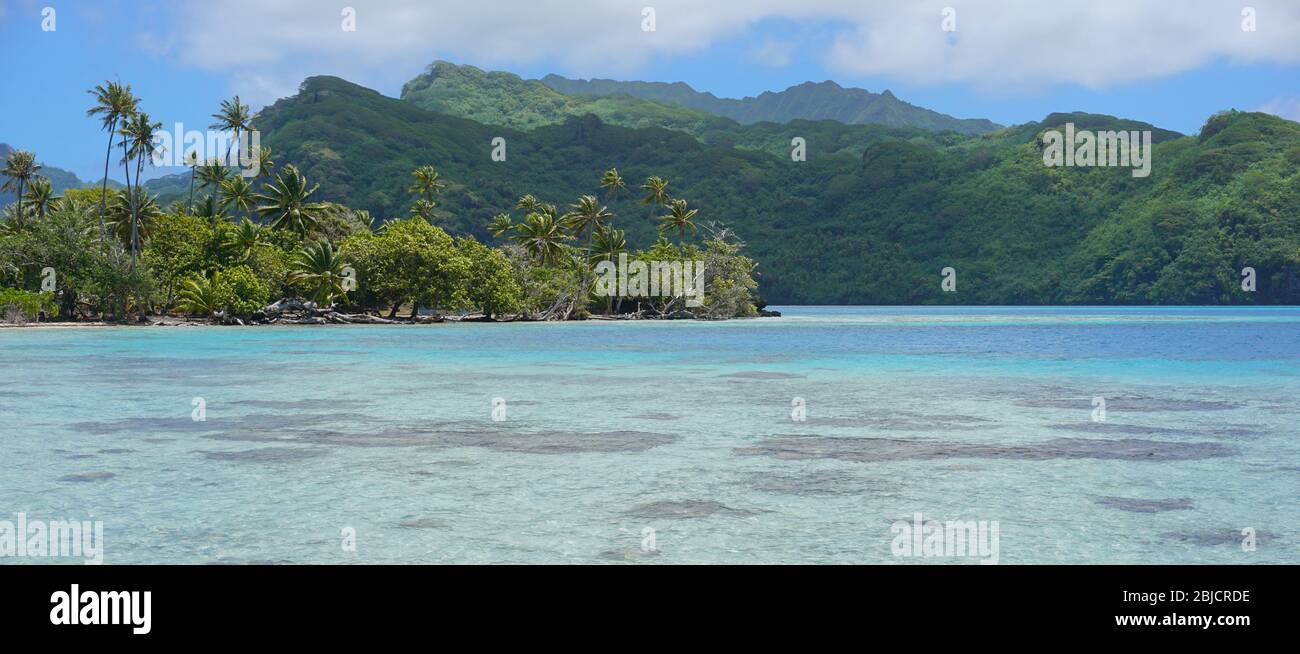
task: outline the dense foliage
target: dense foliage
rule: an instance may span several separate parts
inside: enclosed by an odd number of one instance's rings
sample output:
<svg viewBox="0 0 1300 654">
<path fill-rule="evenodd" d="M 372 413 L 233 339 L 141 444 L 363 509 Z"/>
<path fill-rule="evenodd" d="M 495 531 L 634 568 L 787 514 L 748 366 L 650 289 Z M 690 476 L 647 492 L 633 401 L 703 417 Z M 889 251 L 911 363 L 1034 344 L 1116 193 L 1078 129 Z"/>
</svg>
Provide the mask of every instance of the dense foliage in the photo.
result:
<svg viewBox="0 0 1300 654">
<path fill-rule="evenodd" d="M 590 171 L 616 166 L 631 180 L 659 174 L 672 181 L 672 195 L 690 197 L 703 222 L 718 221 L 744 235 L 748 254 L 759 262 L 760 295 L 772 303 L 857 304 L 934 303 L 988 304 L 1113 303 L 1294 303 L 1300 300 L 1300 153 L 1300 125 L 1267 114 L 1230 112 L 1212 118 L 1198 136 L 1183 136 L 1136 122 L 1089 114 L 1054 114 L 1045 120 L 973 138 L 952 134 L 891 135 L 887 128 L 814 122 L 745 126 L 746 137 L 787 144 L 793 135 L 807 138 L 808 160 L 704 141 L 676 130 L 619 128 L 590 115 L 522 132 L 431 112 L 335 78 L 310 78 L 299 94 L 268 107 L 257 120 L 265 142 L 321 183 L 321 196 L 385 216 L 403 215 L 413 202 L 404 189 L 410 169 L 433 160 L 450 180 L 434 218 L 450 232 L 490 239 L 486 224 L 523 193 L 544 188 L 543 200 L 554 202 L 590 192 Z M 1068 122 L 1081 128 L 1151 129 L 1155 140 L 1152 176 L 1134 179 L 1127 168 L 1044 167 L 1040 133 Z M 650 247 L 658 237 L 656 214 L 630 193 L 608 200 L 632 248 Z M 949 266 L 958 272 L 957 293 L 942 292 L 940 271 Z M 1255 268 L 1259 285 L 1253 294 L 1241 290 L 1241 270 Z M 506 161 L 491 160 L 492 138 L 507 141 Z M 854 155 L 852 130 L 872 130 Z"/>
</svg>

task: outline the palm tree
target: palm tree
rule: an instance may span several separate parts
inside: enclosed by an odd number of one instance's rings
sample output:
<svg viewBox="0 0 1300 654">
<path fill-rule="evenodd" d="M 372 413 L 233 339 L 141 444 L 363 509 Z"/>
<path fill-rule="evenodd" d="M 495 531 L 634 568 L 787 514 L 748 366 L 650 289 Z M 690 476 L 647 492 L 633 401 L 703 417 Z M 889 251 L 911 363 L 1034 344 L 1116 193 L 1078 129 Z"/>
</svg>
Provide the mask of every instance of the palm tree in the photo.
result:
<svg viewBox="0 0 1300 654">
<path fill-rule="evenodd" d="M 198 166 L 197 170 L 201 188 L 208 191 L 208 195 L 205 201 L 209 206 L 202 208 L 198 215 L 212 219 L 213 237 L 216 238 L 218 222 L 225 217 L 224 211 L 217 211 L 210 206 L 215 202 L 216 196 L 220 193 L 226 181 L 232 178 L 232 169 L 221 162 L 220 158 L 211 158 L 204 164 Z"/>
<path fill-rule="evenodd" d="M 106 81 L 105 85 L 98 85 L 87 93 L 94 95 L 96 104 L 87 111 L 87 116 L 100 116 L 103 127 L 109 134 L 104 173 L 101 188 L 101 201 L 99 219 L 100 235 L 101 241 L 105 236 L 105 214 L 107 203 L 107 177 L 114 136 L 118 121 L 133 114 L 139 99 L 132 94 L 130 85 L 123 85 L 117 82 Z"/>
<path fill-rule="evenodd" d="M 436 205 L 434 195 L 446 187 L 439 180 L 440 174 L 430 165 L 424 165 L 413 170 L 412 175 L 415 179 L 414 183 L 408 187 L 408 191 L 421 196 L 410 210 L 412 215 L 419 216 L 432 222 L 433 218 L 433 209 Z"/>
<path fill-rule="evenodd" d="M 515 228 L 511 218 L 507 213 L 500 213 L 489 223 L 488 228 L 489 233 L 495 238 L 500 238 Z"/>
<path fill-rule="evenodd" d="M 415 169 L 412 174 L 416 181 L 408 188 L 409 192 L 421 195 L 432 204 L 433 200 L 433 195 L 441 191 L 446 186 L 439 181 L 440 174 L 430 165 L 424 165 Z"/>
<path fill-rule="evenodd" d="M 116 191 L 108 206 L 107 217 L 107 233 L 119 241 L 123 247 L 129 249 L 133 240 L 133 228 L 140 238 L 145 239 L 150 237 L 154 224 L 163 214 L 154 196 L 150 195 L 143 187 L 136 185 L 130 191 L 122 190 Z"/>
<path fill-rule="evenodd" d="M 223 206 L 231 206 L 250 215 L 255 204 L 252 186 L 241 174 L 226 178 L 220 184 L 220 192 Z"/>
<path fill-rule="evenodd" d="M 251 130 L 251 115 L 249 106 L 240 102 L 240 98 L 237 94 L 232 100 L 221 101 L 219 112 L 210 116 L 217 120 L 209 126 L 213 129 L 228 130 L 233 132 L 233 140 L 227 152 L 228 156 L 233 149 L 234 144 L 238 143 L 241 132 Z M 230 162 L 230 156 L 225 159 Z"/>
<path fill-rule="evenodd" d="M 608 197 L 612 199 L 616 198 L 620 193 L 626 190 L 626 184 L 616 168 L 612 168 L 603 174 L 600 184 L 600 188 L 605 189 Z"/>
<path fill-rule="evenodd" d="M 613 261 L 615 257 L 626 251 L 626 240 L 624 232 L 605 225 L 595 231 L 593 241 L 589 244 L 588 259 L 589 264 L 593 265 L 601 261 Z M 606 315 L 612 313 L 613 296 L 607 296 L 607 306 Z"/>
<path fill-rule="evenodd" d="M 335 297 L 344 295 L 346 291 L 344 284 L 346 278 L 343 273 L 344 261 L 326 239 L 321 239 L 304 247 L 297 255 L 291 266 L 290 280 L 305 283 L 308 288 L 312 300 L 316 302 L 318 307 L 326 307 L 332 305 Z"/>
<path fill-rule="evenodd" d="M 274 228 L 287 229 L 303 235 L 315 228 L 319 220 L 324 217 L 327 210 L 327 204 L 310 202 L 310 196 L 319 188 L 319 184 L 309 188 L 306 181 L 296 166 L 291 164 L 283 167 L 277 177 L 277 184 L 268 183 L 263 186 L 268 193 L 253 196 L 256 201 L 266 203 L 257 206 L 255 210 L 263 216 L 269 218 L 270 225 Z"/>
<path fill-rule="evenodd" d="M 520 197 L 515 206 L 515 209 L 521 211 L 526 215 L 535 212 L 542 205 L 535 196 L 528 194 Z"/>
<path fill-rule="evenodd" d="M 44 218 L 54 201 L 60 199 L 54 193 L 51 182 L 46 178 L 37 175 L 30 183 L 26 191 L 26 198 L 39 218 Z"/>
<path fill-rule="evenodd" d="M 197 151 L 192 151 L 185 155 L 185 162 L 191 169 L 191 174 L 189 198 L 186 210 L 187 215 L 193 213 L 193 202 L 195 179 L 197 170 L 200 166 L 199 159 Z"/>
<path fill-rule="evenodd" d="M 534 259 L 544 264 L 555 263 L 564 248 L 563 242 L 568 238 L 562 225 L 556 218 L 553 212 L 540 211 L 529 214 L 523 223 L 517 227 L 518 233 L 514 238 Z"/>
<path fill-rule="evenodd" d="M 266 245 L 264 229 L 261 225 L 256 224 L 247 218 L 243 218 L 239 224 L 227 236 L 224 244 L 228 250 L 233 252 L 239 261 L 246 262 L 258 248 Z"/>
<path fill-rule="evenodd" d="M 0 172 L 7 178 L 4 184 L 0 186 L 0 190 L 7 191 L 16 191 L 17 199 L 17 212 L 19 217 L 23 217 L 23 199 L 26 183 L 42 166 L 35 162 L 34 155 L 31 151 L 14 150 L 10 153 L 5 166 Z"/>
<path fill-rule="evenodd" d="M 218 290 L 219 282 L 217 278 L 220 273 L 215 272 L 212 280 L 204 277 L 187 279 L 184 285 L 178 294 L 178 308 L 188 313 L 193 313 L 207 314 L 210 319 L 215 319 L 217 313 L 225 308 L 221 303 Z"/>
<path fill-rule="evenodd" d="M 157 149 L 157 145 L 154 141 L 155 132 L 163 127 L 160 121 L 151 121 L 149 114 L 142 112 L 136 112 L 125 121 L 122 128 L 122 134 L 129 142 L 127 156 L 136 158 L 136 182 L 137 190 L 142 190 L 141 177 L 144 162 L 147 156 L 152 166 L 152 159 Z M 131 250 L 132 254 L 132 269 L 134 273 L 140 247 L 138 224 L 138 206 L 133 213 Z M 130 193 L 130 199 L 138 199 L 139 193 Z"/>
<path fill-rule="evenodd" d="M 668 195 L 666 189 L 669 183 L 657 176 L 653 176 L 648 178 L 641 188 L 645 192 L 645 196 L 642 200 L 642 204 L 666 206 L 668 199 Z"/>
<path fill-rule="evenodd" d="M 579 237 L 587 230 L 595 231 L 604 225 L 605 221 L 613 217 L 606 207 L 600 205 L 596 197 L 589 195 L 583 195 L 578 201 L 570 206 L 571 210 L 562 217 L 566 227 L 570 229 L 574 237 Z"/>
<path fill-rule="evenodd" d="M 680 238 L 684 237 L 687 230 L 693 233 L 697 230 L 694 219 L 699 210 L 695 209 L 688 209 L 687 201 L 682 199 L 674 199 L 669 204 L 669 214 L 660 217 L 660 231 L 677 230 Z"/>
<path fill-rule="evenodd" d="M 272 148 L 259 145 L 258 149 L 255 151 L 258 162 L 258 173 L 254 180 L 259 180 L 265 177 L 270 177 L 270 172 L 275 165 L 274 159 L 272 157 Z"/>
<path fill-rule="evenodd" d="M 227 216 L 225 209 L 225 205 L 219 201 L 216 194 L 207 194 L 200 202 L 194 215 L 197 217 L 208 219 L 212 225 L 214 240 L 218 232 L 218 224 L 226 220 Z"/>
</svg>

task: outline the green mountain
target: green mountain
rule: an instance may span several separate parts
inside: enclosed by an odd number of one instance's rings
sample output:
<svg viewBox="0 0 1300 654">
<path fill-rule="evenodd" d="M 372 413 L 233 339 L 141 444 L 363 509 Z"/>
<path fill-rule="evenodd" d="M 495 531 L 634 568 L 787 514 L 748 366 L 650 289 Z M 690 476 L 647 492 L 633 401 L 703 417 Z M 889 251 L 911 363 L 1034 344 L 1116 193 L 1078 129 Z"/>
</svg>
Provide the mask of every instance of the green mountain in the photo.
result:
<svg viewBox="0 0 1300 654">
<path fill-rule="evenodd" d="M 37 174 L 50 180 L 52 187 L 56 193 L 61 192 L 69 188 L 82 188 L 89 185 L 80 180 L 75 173 L 59 168 L 51 166 L 42 162 Z M 14 202 L 16 198 L 16 192 L 0 192 L 0 207 L 6 206 Z M 6 143 L 0 143 L 0 165 L 6 160 L 14 148 Z"/>
<path fill-rule="evenodd" d="M 526 192 L 565 206 L 581 194 L 596 193 L 600 172 L 616 166 L 633 187 L 650 174 L 667 178 L 672 196 L 690 199 L 700 222 L 719 221 L 735 229 L 760 265 L 760 291 L 772 303 L 855 304 L 938 303 L 983 304 L 1094 303 L 1300 303 L 1300 125 L 1266 114 L 1230 112 L 1212 117 L 1197 136 L 1154 130 L 1152 175 L 1135 179 L 1128 168 L 1045 167 L 1040 135 L 1068 121 L 1095 129 L 1151 128 L 1139 123 L 1090 114 L 1061 114 L 980 136 L 894 138 L 880 132 L 855 155 L 846 148 L 827 154 L 810 138 L 808 161 L 794 162 L 789 156 L 704 141 L 677 130 L 617 126 L 589 114 L 525 131 L 430 111 L 333 77 L 306 79 L 299 93 L 264 109 L 255 123 L 282 163 L 298 163 L 324 199 L 368 210 L 381 220 L 406 214 L 414 198 L 406 191 L 413 167 L 433 163 L 450 183 L 439 199 L 439 218 L 448 229 L 487 238 L 485 224 Z M 608 202 L 633 246 L 654 241 L 656 212 L 630 196 Z M 957 293 L 943 292 L 940 271 L 947 266 L 958 271 Z M 1241 270 L 1248 266 L 1257 270 L 1257 293 L 1241 291 Z M 506 138 L 507 161 L 491 160 L 492 138 Z M 833 123 L 817 122 L 830 135 L 837 133 Z"/>
<path fill-rule="evenodd" d="M 710 128 L 725 128 L 732 122 L 703 112 L 667 104 L 641 100 L 630 96 L 595 98 L 566 96 L 535 80 L 526 80 L 508 72 L 486 72 L 473 66 L 437 61 L 426 68 L 425 72 L 404 85 L 401 98 L 431 111 L 473 119 L 484 124 L 499 125 L 525 130 L 561 123 L 567 119 L 590 114 L 599 117 L 605 122 L 631 127 L 660 127 L 698 133 Z"/>
<path fill-rule="evenodd" d="M 1001 126 L 984 119 L 960 119 L 900 101 L 888 89 L 879 94 L 856 88 L 844 88 L 832 81 L 818 83 L 806 82 L 779 92 L 764 92 L 758 96 L 739 99 L 719 98 L 710 93 L 697 91 L 683 82 L 672 83 L 611 80 L 607 79 L 575 80 L 551 74 L 541 80 L 546 86 L 569 96 L 610 97 L 618 94 L 664 103 L 673 104 L 729 118 L 743 124 L 766 122 L 784 123 L 794 120 L 832 120 L 847 124 L 874 124 L 898 127 L 914 127 L 935 131 L 953 131 L 964 134 L 981 134 L 997 130 Z"/>
</svg>

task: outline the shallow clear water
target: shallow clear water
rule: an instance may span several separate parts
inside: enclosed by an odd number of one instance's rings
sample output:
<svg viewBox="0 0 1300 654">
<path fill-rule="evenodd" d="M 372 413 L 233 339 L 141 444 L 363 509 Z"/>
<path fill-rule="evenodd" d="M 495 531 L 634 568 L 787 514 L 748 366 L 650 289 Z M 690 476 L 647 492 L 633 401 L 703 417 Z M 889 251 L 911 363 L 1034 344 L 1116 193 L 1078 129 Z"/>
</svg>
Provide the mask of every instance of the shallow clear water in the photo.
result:
<svg viewBox="0 0 1300 654">
<path fill-rule="evenodd" d="M 786 317 L 749 321 L 249 328 L 177 327 L 0 330 L 0 519 L 103 520 L 107 563 L 178 562 L 504 562 L 773 563 L 975 562 L 977 558 L 910 558 L 893 555 L 891 524 L 922 512 L 926 519 L 998 521 L 1001 563 L 1300 563 L 1300 308 L 781 308 Z M 1243 528 L 1256 530 L 1256 550 L 1241 548 Z M 493 398 L 505 399 L 505 421 L 493 421 Z M 806 421 L 791 420 L 795 397 L 806 405 Z M 356 530 L 355 551 L 342 547 L 343 529 Z M 1105 421 L 1094 420 L 1095 397 L 1106 398 Z M 206 421 L 192 420 L 196 396 L 205 402 Z M 647 528 L 654 530 L 654 549 L 643 547 Z"/>
</svg>

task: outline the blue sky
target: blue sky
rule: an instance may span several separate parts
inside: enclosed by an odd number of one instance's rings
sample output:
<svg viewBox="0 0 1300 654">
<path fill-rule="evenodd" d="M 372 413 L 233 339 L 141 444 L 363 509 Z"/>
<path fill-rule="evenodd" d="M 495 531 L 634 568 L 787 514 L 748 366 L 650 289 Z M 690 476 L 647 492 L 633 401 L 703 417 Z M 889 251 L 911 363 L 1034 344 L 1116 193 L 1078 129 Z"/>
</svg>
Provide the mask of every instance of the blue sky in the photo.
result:
<svg viewBox="0 0 1300 654">
<path fill-rule="evenodd" d="M 335 74 L 396 97 L 403 83 L 436 58 L 537 77 L 553 72 L 569 76 L 685 82 L 724 97 L 739 97 L 826 79 L 879 92 L 887 87 L 904 101 L 960 117 L 984 117 L 1006 125 L 1040 119 L 1052 111 L 1086 111 L 1134 118 L 1186 133 L 1194 133 L 1209 115 L 1220 109 L 1266 110 L 1300 120 L 1300 3 L 1259 0 L 1256 30 L 1242 30 L 1241 3 L 1186 0 L 1184 16 L 1159 3 L 1062 0 L 1042 7 L 1023 0 L 989 3 L 806 0 L 798 5 L 757 0 L 746 3 L 664 0 L 515 3 L 485 0 L 473 4 L 379 0 L 346 0 L 355 8 L 356 32 L 341 30 L 341 5 L 317 0 L 162 2 L 0 0 L 0 75 L 5 91 L 0 97 L 0 142 L 35 151 L 44 163 L 70 169 L 88 181 L 101 175 L 106 136 L 84 113 L 91 99 L 86 90 L 110 78 L 130 83 L 147 111 L 166 126 L 205 129 L 220 100 L 238 92 L 256 108 L 288 93 L 307 75 Z M 956 31 L 941 30 L 942 11 L 956 4 Z M 647 32 L 642 7 L 656 6 L 656 29 Z M 46 5 L 55 8 L 53 32 L 41 29 Z"/>
</svg>

